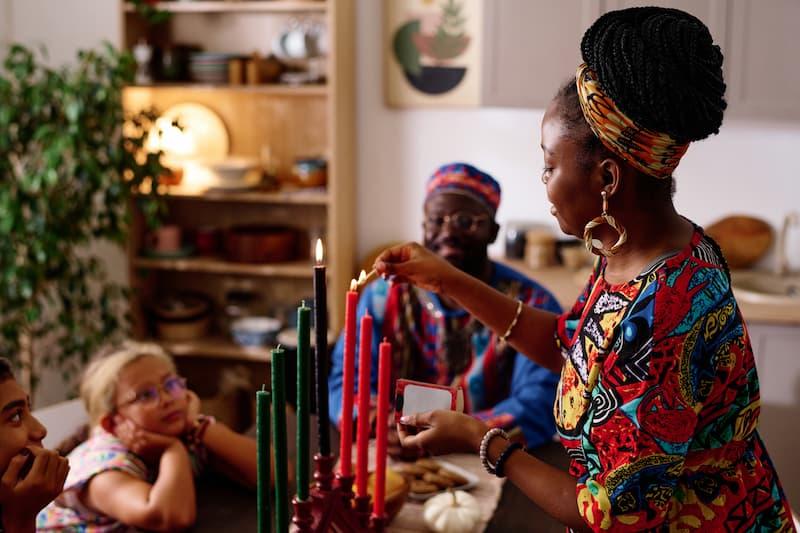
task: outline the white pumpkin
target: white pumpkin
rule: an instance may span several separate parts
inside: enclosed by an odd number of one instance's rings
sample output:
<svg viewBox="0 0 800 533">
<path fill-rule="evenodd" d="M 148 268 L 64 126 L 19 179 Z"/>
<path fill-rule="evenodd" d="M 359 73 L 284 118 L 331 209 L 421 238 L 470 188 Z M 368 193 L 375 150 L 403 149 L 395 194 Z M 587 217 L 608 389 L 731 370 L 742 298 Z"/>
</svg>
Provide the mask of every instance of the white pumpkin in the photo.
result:
<svg viewBox="0 0 800 533">
<path fill-rule="evenodd" d="M 481 515 L 477 500 L 469 494 L 463 491 L 451 491 L 432 497 L 425 503 L 423 517 L 426 524 L 431 530 L 440 533 L 472 533 L 480 521 Z"/>
</svg>

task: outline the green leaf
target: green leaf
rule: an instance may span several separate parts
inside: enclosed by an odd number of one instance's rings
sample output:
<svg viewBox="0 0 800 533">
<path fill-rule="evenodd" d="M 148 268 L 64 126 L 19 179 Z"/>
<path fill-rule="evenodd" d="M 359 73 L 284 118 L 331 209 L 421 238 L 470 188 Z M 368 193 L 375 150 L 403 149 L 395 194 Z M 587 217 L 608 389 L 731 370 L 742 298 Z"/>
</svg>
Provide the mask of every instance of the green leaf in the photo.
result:
<svg viewBox="0 0 800 533">
<path fill-rule="evenodd" d="M 420 54 L 413 41 L 413 35 L 420 31 L 420 20 L 413 20 L 398 28 L 393 39 L 393 48 L 395 56 L 403 70 L 416 77 L 421 74 Z"/>
<path fill-rule="evenodd" d="M 46 67 L 39 54 L 19 45 L 10 45 L 0 67 L 0 265 L 0 354 L 17 359 L 22 333 L 32 336 L 34 349 L 45 344 L 37 342 L 44 334 L 55 340 L 44 353 L 33 353 L 40 367 L 54 365 L 67 374 L 77 371 L 98 346 L 126 333 L 129 319 L 125 304 L 126 290 L 108 281 L 104 265 L 88 246 L 96 237 L 123 244 L 129 232 L 135 187 L 165 172 L 158 153 L 140 163 L 135 156 L 155 119 L 155 113 L 150 110 L 125 116 L 121 105 L 123 87 L 132 79 L 134 63 L 129 53 L 118 51 L 107 42 L 101 48 L 79 53 L 77 64 L 56 70 Z M 147 212 L 153 221 L 163 215 L 164 205 L 156 193 L 149 195 Z M 122 129 L 126 120 L 136 121 L 140 128 L 133 134 Z M 122 182 L 123 175 L 135 177 L 131 183 Z"/>
</svg>

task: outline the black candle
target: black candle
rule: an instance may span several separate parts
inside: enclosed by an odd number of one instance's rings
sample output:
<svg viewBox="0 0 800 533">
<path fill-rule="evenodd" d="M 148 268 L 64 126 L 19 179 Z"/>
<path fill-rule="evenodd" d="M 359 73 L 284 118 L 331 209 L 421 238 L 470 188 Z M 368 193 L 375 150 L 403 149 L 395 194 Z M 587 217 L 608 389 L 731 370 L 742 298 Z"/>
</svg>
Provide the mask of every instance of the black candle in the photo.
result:
<svg viewBox="0 0 800 533">
<path fill-rule="evenodd" d="M 315 300 L 314 310 L 316 343 L 315 352 L 315 383 L 319 453 L 324 456 L 329 456 L 331 452 L 330 447 L 328 401 L 328 389 L 327 376 L 328 372 L 327 319 L 326 278 L 326 269 L 323 263 L 323 251 L 322 242 L 319 238 L 316 243 L 316 262 L 313 279 Z"/>
</svg>

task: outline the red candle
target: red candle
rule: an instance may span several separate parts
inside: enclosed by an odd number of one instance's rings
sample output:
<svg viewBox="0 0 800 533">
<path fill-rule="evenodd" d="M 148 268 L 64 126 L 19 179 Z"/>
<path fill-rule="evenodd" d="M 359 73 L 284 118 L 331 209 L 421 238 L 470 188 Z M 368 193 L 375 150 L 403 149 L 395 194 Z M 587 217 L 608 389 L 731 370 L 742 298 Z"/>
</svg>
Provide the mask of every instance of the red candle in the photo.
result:
<svg viewBox="0 0 800 533">
<path fill-rule="evenodd" d="M 373 512 L 376 517 L 384 516 L 387 450 L 388 417 L 389 411 L 389 397 L 391 366 L 391 344 L 384 338 L 379 347 L 379 370 L 376 429 L 376 456 L 374 502 Z"/>
<path fill-rule="evenodd" d="M 373 319 L 366 312 L 361 321 L 359 355 L 359 371 L 358 406 L 356 484 L 356 496 L 367 497 L 368 461 L 368 452 L 370 421 L 370 398 L 371 394 L 370 377 L 371 355 L 371 340 Z"/>
<path fill-rule="evenodd" d="M 340 476 L 352 476 L 352 421 L 353 405 L 356 327 L 356 312 L 358 297 L 356 290 L 356 280 L 351 280 L 350 290 L 346 294 L 344 341 L 342 399 L 340 445 Z"/>
</svg>

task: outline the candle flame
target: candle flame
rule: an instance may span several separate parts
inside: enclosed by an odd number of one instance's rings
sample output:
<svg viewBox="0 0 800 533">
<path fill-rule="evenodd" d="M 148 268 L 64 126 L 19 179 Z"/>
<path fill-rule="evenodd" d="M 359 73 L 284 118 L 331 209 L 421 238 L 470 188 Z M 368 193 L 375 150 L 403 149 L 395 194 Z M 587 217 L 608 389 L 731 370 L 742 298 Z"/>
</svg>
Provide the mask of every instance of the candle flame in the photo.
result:
<svg viewBox="0 0 800 533">
<path fill-rule="evenodd" d="M 361 270 L 360 274 L 358 278 L 358 284 L 360 285 L 365 283 L 367 278 L 366 273 L 364 270 Z"/>
<path fill-rule="evenodd" d="M 323 251 L 323 247 L 321 238 L 318 238 L 316 242 L 315 249 L 315 255 L 316 263 L 318 264 L 322 264 L 324 256 Z"/>
<path fill-rule="evenodd" d="M 351 279 L 350 286 L 350 291 L 356 291 L 358 287 L 358 284 L 356 280 L 355 279 Z"/>
</svg>

